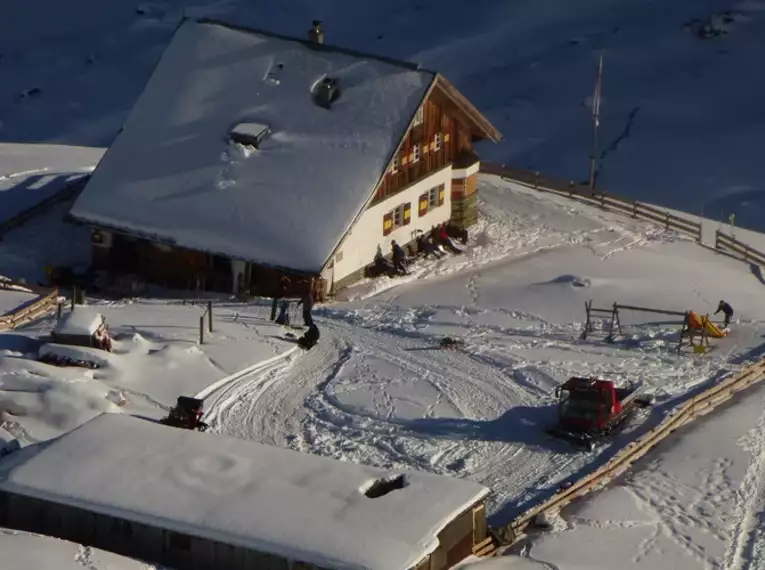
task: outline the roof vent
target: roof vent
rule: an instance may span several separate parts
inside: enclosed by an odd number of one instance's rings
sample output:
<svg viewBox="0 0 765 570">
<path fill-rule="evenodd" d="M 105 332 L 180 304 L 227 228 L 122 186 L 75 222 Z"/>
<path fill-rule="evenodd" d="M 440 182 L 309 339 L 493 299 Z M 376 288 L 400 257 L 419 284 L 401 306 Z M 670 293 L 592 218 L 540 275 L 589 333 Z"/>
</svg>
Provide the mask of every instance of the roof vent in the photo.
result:
<svg viewBox="0 0 765 570">
<path fill-rule="evenodd" d="M 313 97 L 316 104 L 326 109 L 330 109 L 332 104 L 340 98 L 341 92 L 339 81 L 333 78 L 326 77 L 316 84 L 313 91 Z"/>
<path fill-rule="evenodd" d="M 230 131 L 229 136 L 232 141 L 240 144 L 256 148 L 260 148 L 260 144 L 270 135 L 271 131 L 270 127 L 262 124 L 249 122 L 243 122 L 238 124 Z"/>
<path fill-rule="evenodd" d="M 318 20 L 314 20 L 312 23 L 312 27 L 308 31 L 308 40 L 314 43 L 320 44 L 324 44 L 324 33 L 323 29 L 322 22 Z"/>
<path fill-rule="evenodd" d="M 406 476 L 403 474 L 398 474 L 393 476 L 374 480 L 371 484 L 362 489 L 366 497 L 374 499 L 382 497 L 393 491 L 402 489 L 407 486 Z"/>
</svg>

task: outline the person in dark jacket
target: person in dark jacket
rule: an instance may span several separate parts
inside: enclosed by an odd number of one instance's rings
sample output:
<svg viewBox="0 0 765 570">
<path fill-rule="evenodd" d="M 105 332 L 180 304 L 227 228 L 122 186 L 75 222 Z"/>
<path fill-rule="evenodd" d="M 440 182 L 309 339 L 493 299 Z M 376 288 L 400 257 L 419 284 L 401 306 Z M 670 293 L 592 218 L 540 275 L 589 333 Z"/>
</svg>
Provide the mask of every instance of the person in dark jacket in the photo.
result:
<svg viewBox="0 0 765 570">
<path fill-rule="evenodd" d="M 426 259 L 432 255 L 438 259 L 446 255 L 446 254 L 439 249 L 430 239 L 423 234 L 420 234 L 417 239 L 417 246 L 419 251 L 423 253 L 423 255 Z"/>
<path fill-rule="evenodd" d="M 298 303 L 298 307 L 302 305 L 302 313 L 303 317 L 304 325 L 310 328 L 314 323 L 312 316 L 312 310 L 313 302 L 312 298 L 310 294 L 307 294 L 302 297 Z"/>
<path fill-rule="evenodd" d="M 406 264 L 406 254 L 399 244 L 394 240 L 392 240 L 391 245 L 392 255 L 392 259 L 394 267 L 397 273 L 401 275 L 407 275 Z"/>
<path fill-rule="evenodd" d="M 727 328 L 731 321 L 732 317 L 734 313 L 733 309 L 730 304 L 721 299 L 718 305 L 715 315 L 721 312 L 724 314 L 724 319 L 723 328 Z"/>
<path fill-rule="evenodd" d="M 320 336 L 319 331 L 315 323 L 312 323 L 307 332 L 303 336 L 298 339 L 298 345 L 305 350 L 309 350 L 317 344 Z"/>
<path fill-rule="evenodd" d="M 279 314 L 275 320 L 276 324 L 287 326 L 291 325 L 288 311 L 289 307 L 289 301 L 283 300 L 280 304 L 280 310 Z"/>
</svg>

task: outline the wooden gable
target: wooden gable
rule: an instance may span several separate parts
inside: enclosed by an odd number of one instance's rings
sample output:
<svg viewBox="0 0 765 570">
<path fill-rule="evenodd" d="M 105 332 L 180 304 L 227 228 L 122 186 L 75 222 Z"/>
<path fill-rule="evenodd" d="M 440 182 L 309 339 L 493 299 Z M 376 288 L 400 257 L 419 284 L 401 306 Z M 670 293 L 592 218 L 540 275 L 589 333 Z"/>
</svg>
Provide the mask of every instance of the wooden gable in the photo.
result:
<svg viewBox="0 0 765 570">
<path fill-rule="evenodd" d="M 454 87 L 443 78 L 438 75 L 421 108 L 421 122 L 415 120 L 405 136 L 401 145 L 376 190 L 372 204 L 378 203 L 450 164 L 454 164 L 458 157 L 474 153 L 473 141 L 489 138 L 495 141 L 501 140 L 502 136 Z"/>
</svg>

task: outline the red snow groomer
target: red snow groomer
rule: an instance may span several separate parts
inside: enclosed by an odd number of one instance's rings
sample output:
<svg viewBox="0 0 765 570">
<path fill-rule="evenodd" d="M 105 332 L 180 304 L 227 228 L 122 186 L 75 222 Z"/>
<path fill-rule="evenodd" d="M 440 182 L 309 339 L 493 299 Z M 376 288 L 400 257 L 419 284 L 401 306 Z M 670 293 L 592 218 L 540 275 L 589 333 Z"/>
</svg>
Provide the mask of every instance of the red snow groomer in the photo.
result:
<svg viewBox="0 0 765 570">
<path fill-rule="evenodd" d="M 208 428 L 208 424 L 202 421 L 203 411 L 203 400 L 184 396 L 179 396 L 175 407 L 171 408 L 168 416 L 159 422 L 165 425 L 186 429 L 204 431 Z"/>
<path fill-rule="evenodd" d="M 653 404 L 653 398 L 644 394 L 638 385 L 631 383 L 623 387 L 616 387 L 613 381 L 579 377 L 572 377 L 556 389 L 555 394 L 558 399 L 558 424 L 547 431 L 552 435 L 564 439 L 577 446 L 593 449 L 596 442 L 605 438 L 633 414 L 637 408 L 644 408 Z"/>
</svg>

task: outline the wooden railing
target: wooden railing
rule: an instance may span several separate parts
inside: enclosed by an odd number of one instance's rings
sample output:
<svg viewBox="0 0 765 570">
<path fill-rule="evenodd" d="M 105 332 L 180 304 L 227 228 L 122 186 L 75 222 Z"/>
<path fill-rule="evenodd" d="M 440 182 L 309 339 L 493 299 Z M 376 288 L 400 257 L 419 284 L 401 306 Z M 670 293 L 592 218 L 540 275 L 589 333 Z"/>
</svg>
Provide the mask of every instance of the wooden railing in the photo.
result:
<svg viewBox="0 0 765 570">
<path fill-rule="evenodd" d="M 0 316 L 0 331 L 5 330 L 12 330 L 46 314 L 54 309 L 58 305 L 59 291 L 57 287 L 48 292 L 40 294 L 40 290 L 36 291 L 40 295 L 37 299 L 30 303 L 25 305 L 20 309 L 12 313 L 6 315 Z M 9 283 L 0 281 L 0 286 Z"/>
<path fill-rule="evenodd" d="M 577 184 L 572 181 L 543 175 L 539 172 L 530 171 L 493 163 L 481 162 L 481 172 L 498 176 L 510 181 L 530 188 L 563 196 L 607 210 L 613 211 L 635 218 L 644 219 L 693 237 L 698 243 L 702 243 L 702 223 L 636 200 L 621 197 L 605 192 L 593 192 L 585 185 Z M 765 253 L 760 251 L 724 232 L 716 230 L 714 248 L 718 252 L 734 257 L 748 263 L 753 263 L 765 267 Z"/>
<path fill-rule="evenodd" d="M 605 484 L 622 473 L 654 447 L 678 428 L 711 411 L 731 398 L 736 394 L 757 383 L 765 378 L 765 358 L 747 367 L 743 371 L 700 393 L 675 409 L 656 427 L 635 441 L 630 443 L 604 465 L 580 479 L 567 488 L 560 490 L 551 498 L 528 510 L 504 527 L 492 530 L 495 536 L 506 537 L 501 545 L 503 549 L 516 543 L 522 538 L 526 529 L 539 514 L 550 512 L 556 512 L 576 499 Z"/>
<path fill-rule="evenodd" d="M 635 200 L 618 196 L 610 193 L 590 190 L 588 186 L 534 172 L 496 164 L 481 162 L 481 172 L 496 175 L 513 182 L 537 190 L 557 194 L 607 210 L 614 211 L 634 218 L 647 220 L 693 237 L 697 242 L 701 243 L 701 223 L 672 213 L 652 205 Z"/>
<path fill-rule="evenodd" d="M 732 236 L 717 230 L 715 233 L 715 250 L 748 263 L 753 263 L 761 266 L 765 266 L 765 254 L 743 242 L 738 240 Z"/>
</svg>

